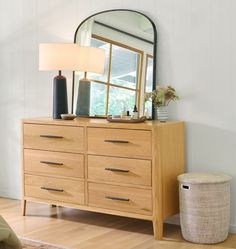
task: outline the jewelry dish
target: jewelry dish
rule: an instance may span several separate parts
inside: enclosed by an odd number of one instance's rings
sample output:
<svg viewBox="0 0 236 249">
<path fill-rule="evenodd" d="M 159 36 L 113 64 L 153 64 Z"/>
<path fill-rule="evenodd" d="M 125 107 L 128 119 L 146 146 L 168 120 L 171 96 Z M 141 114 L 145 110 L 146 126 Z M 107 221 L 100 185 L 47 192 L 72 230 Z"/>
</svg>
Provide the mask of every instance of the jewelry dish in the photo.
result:
<svg viewBox="0 0 236 249">
<path fill-rule="evenodd" d="M 76 115 L 72 114 L 61 114 L 61 118 L 64 120 L 74 120 L 76 117 Z"/>
</svg>

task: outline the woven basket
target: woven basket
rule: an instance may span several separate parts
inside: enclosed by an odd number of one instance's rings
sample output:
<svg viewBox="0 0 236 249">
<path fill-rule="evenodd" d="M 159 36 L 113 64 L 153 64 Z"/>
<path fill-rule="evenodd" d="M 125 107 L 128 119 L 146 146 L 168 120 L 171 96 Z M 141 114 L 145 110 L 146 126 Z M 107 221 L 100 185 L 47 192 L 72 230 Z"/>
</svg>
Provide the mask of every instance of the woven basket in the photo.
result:
<svg viewBox="0 0 236 249">
<path fill-rule="evenodd" d="M 182 235 L 187 240 L 196 243 L 209 244 L 218 243 L 224 241 L 228 236 L 230 213 L 230 186 L 229 182 L 231 177 L 223 174 L 191 173 L 185 174 L 178 177 L 179 183 L 180 211 L 180 219 Z"/>
</svg>

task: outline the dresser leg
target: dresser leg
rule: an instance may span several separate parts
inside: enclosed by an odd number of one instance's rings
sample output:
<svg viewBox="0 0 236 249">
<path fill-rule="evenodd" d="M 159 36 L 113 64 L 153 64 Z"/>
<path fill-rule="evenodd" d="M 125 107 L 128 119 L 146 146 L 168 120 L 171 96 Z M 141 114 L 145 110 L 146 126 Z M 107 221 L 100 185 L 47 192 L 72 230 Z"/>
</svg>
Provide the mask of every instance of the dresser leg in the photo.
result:
<svg viewBox="0 0 236 249">
<path fill-rule="evenodd" d="M 156 220 L 153 220 L 153 224 L 154 238 L 157 240 L 162 240 L 163 236 L 163 223 L 161 220 L 160 222 Z"/>
<path fill-rule="evenodd" d="M 25 216 L 26 212 L 26 200 L 22 200 L 22 204 L 21 202 L 22 208 L 22 215 Z"/>
</svg>

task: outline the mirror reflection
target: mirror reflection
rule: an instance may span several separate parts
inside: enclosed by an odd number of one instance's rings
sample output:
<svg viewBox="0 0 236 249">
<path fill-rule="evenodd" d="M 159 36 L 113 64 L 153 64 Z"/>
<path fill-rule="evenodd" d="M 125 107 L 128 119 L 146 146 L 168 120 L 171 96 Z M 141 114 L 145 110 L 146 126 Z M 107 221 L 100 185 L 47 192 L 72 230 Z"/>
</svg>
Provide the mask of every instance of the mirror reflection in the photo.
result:
<svg viewBox="0 0 236 249">
<path fill-rule="evenodd" d="M 125 111 L 132 112 L 135 104 L 142 115 L 146 112 L 150 117 L 152 114 L 152 104 L 147 102 L 144 106 L 143 97 L 145 92 L 149 92 L 153 90 L 154 84 L 153 80 L 154 68 L 153 54 L 155 43 L 154 30 L 152 24 L 147 17 L 137 12 L 125 10 L 115 10 L 97 14 L 85 20 L 78 28 L 75 35 L 75 42 L 82 46 L 88 46 L 103 49 L 105 54 L 103 72 L 99 74 L 91 71 L 76 71 L 74 75 L 73 90 L 73 113 L 79 116 L 86 116 L 105 117 L 108 115 L 118 115 Z M 98 58 L 94 57 L 91 63 L 95 63 Z"/>
</svg>

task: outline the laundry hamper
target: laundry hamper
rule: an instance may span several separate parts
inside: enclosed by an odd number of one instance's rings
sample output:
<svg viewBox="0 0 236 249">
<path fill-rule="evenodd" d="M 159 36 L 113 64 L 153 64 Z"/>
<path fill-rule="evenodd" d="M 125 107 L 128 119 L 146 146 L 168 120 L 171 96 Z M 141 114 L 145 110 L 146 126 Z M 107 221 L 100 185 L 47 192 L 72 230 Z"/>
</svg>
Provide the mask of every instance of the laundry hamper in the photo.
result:
<svg viewBox="0 0 236 249">
<path fill-rule="evenodd" d="M 216 173 L 186 173 L 178 176 L 179 186 L 180 210 L 180 221 L 182 234 L 185 240 L 196 243 L 209 244 L 218 243 L 224 241 L 228 236 L 230 213 L 230 183 L 231 177 L 224 174 Z"/>
</svg>

